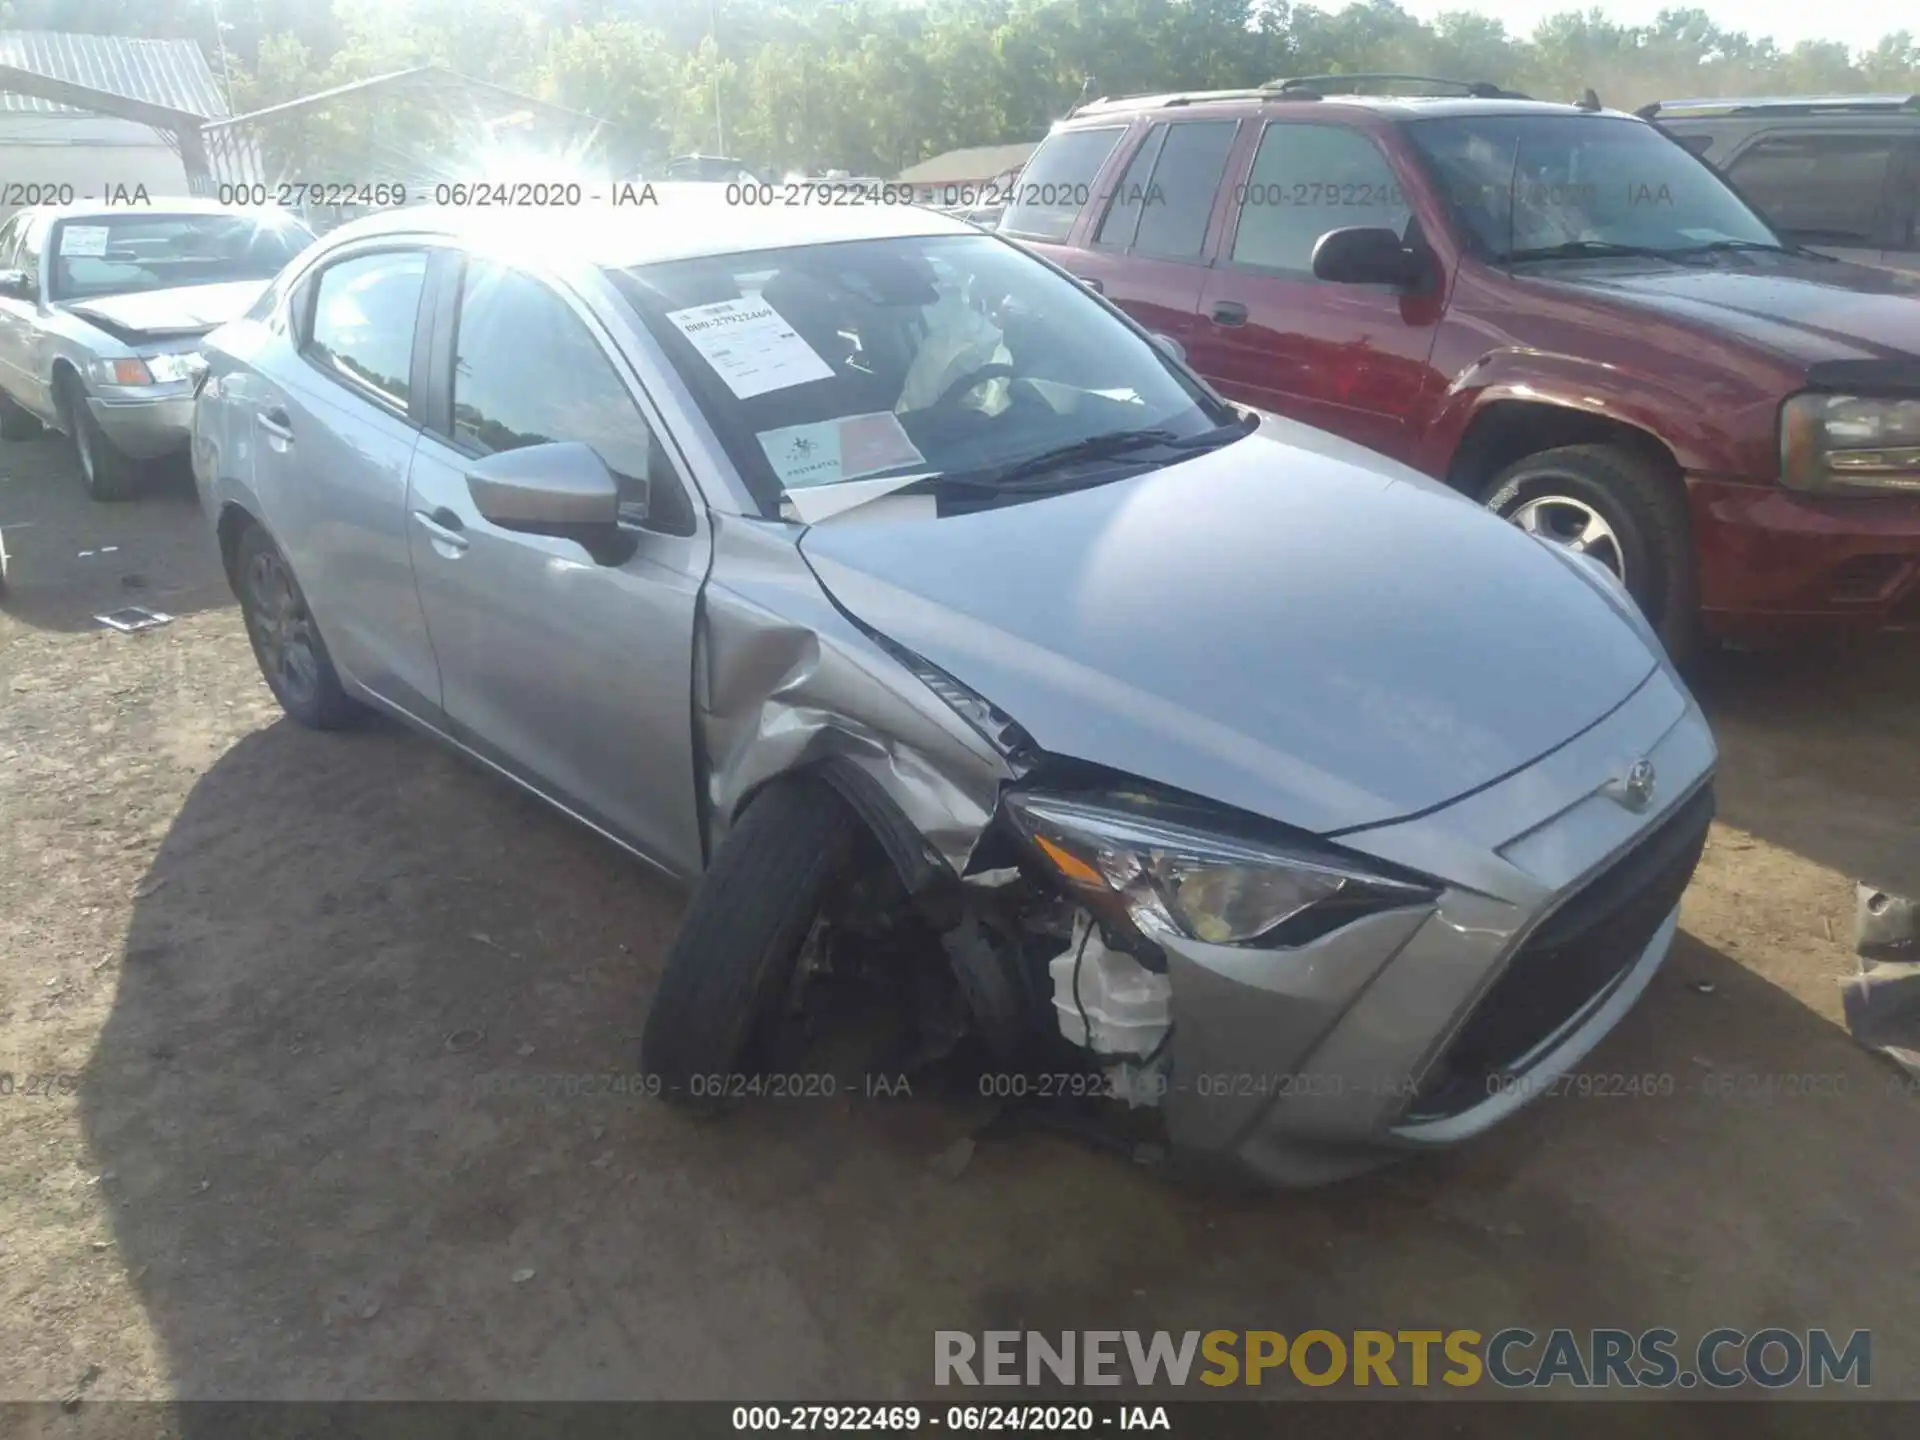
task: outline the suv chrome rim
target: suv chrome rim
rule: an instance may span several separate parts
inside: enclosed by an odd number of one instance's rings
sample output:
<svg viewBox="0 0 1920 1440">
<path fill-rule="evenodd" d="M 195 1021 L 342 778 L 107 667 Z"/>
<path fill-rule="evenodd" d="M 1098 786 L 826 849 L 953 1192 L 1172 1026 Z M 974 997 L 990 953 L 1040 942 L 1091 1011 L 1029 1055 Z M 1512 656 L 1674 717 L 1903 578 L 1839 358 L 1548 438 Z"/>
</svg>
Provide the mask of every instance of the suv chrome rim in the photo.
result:
<svg viewBox="0 0 1920 1440">
<path fill-rule="evenodd" d="M 1622 548 L 1616 533 L 1596 509 L 1582 501 L 1567 496 L 1547 495 L 1530 499 L 1512 511 L 1507 518 L 1521 529 L 1541 539 L 1594 559 L 1605 566 L 1624 584 L 1627 578 Z"/>
<path fill-rule="evenodd" d="M 245 612 L 253 644 L 267 678 L 282 695 L 297 704 L 311 700 L 317 692 L 319 674 L 311 619 L 293 586 L 287 570 L 277 555 L 266 553 L 254 557 L 247 578 L 249 601 Z"/>
</svg>

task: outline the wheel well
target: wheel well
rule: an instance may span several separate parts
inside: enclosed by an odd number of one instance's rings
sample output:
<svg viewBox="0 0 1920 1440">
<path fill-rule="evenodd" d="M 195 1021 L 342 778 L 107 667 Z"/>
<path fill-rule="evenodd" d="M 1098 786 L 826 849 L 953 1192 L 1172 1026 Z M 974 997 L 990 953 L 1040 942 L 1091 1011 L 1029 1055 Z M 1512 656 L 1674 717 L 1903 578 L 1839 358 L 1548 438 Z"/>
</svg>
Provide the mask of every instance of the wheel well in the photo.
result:
<svg viewBox="0 0 1920 1440">
<path fill-rule="evenodd" d="M 1523 457 L 1560 446 L 1587 444 L 1612 445 L 1635 453 L 1678 482 L 1683 471 L 1672 451 L 1652 433 L 1631 424 L 1565 406 L 1524 401 L 1496 401 L 1476 414 L 1457 448 L 1446 479 L 1451 486 L 1478 499 L 1494 477 Z"/>
<path fill-rule="evenodd" d="M 63 420 L 67 419 L 64 402 L 65 382 L 69 380 L 84 387 L 84 383 L 76 366 L 69 360 L 62 358 L 54 361 L 51 372 L 52 390 L 55 414 Z"/>
<path fill-rule="evenodd" d="M 216 532 L 224 570 L 231 585 L 234 581 L 239 539 L 247 527 L 256 523 L 255 518 L 238 503 L 230 501 L 223 506 L 217 521 Z"/>
</svg>

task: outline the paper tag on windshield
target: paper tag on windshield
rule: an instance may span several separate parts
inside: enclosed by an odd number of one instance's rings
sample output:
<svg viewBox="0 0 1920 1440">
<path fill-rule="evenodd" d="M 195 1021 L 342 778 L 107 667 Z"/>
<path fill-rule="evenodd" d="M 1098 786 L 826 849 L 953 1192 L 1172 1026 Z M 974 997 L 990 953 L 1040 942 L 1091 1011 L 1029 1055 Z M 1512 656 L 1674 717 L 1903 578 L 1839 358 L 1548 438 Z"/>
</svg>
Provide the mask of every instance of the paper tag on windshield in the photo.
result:
<svg viewBox="0 0 1920 1440">
<path fill-rule="evenodd" d="M 105 255 L 110 232 L 109 227 L 72 224 L 68 223 L 62 230 L 59 254 L 63 256 L 100 257 Z"/>
<path fill-rule="evenodd" d="M 820 379 L 831 378 L 834 372 L 799 334 L 764 300 L 754 296 L 669 312 L 666 316 L 687 338 L 738 398 L 742 399 Z"/>
<path fill-rule="evenodd" d="M 874 413 L 759 432 L 757 438 L 783 488 L 794 490 L 859 478 L 910 465 L 924 465 L 926 461 L 891 411 Z"/>
</svg>

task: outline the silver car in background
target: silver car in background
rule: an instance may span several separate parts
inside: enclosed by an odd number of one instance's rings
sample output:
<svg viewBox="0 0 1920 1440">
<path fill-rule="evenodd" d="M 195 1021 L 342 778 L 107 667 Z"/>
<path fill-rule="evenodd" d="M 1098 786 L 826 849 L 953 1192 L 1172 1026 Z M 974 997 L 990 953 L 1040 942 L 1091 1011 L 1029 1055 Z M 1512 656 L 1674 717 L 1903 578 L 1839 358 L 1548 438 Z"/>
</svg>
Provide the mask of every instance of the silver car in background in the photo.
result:
<svg viewBox="0 0 1920 1440">
<path fill-rule="evenodd" d="M 1715 747 L 1703 717 L 1629 598 L 1601 568 L 1517 531 L 1438 483 L 1319 431 L 1231 408 L 1144 331 L 1057 269 L 962 221 L 910 207 L 754 212 L 703 186 L 651 209 L 501 217 L 410 211 L 345 226 L 287 270 L 253 314 L 211 336 L 193 443 L 196 478 L 267 681 L 294 719 L 325 730 L 376 706 L 463 750 L 669 874 L 697 885 L 652 1002 L 641 1062 L 664 1099 L 703 1108 L 804 1083 L 808 1025 L 842 983 L 905 986 L 925 1054 L 968 1047 L 1000 1094 L 1042 1090 L 1282 1184 L 1312 1184 L 1482 1132 L 1582 1057 L 1632 1005 L 1666 955 L 1711 815 Z"/>
<path fill-rule="evenodd" d="M 305 225 L 277 210 L 240 210 L 191 199 L 166 199 L 154 205 L 35 207 L 16 212 L 0 230 L 0 438 L 23 439 L 48 426 L 71 437 L 78 469 L 93 499 L 124 500 L 136 493 L 142 464 L 186 451 L 201 337 L 244 312 L 278 271 L 314 238 Z"/>
</svg>

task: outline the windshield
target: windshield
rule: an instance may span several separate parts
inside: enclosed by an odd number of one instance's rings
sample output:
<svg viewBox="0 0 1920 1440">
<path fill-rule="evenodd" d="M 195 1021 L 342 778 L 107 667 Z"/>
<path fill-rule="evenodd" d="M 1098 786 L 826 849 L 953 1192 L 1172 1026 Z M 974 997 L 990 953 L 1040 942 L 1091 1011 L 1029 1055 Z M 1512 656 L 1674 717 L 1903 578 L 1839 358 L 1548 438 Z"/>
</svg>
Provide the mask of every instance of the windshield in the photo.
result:
<svg viewBox="0 0 1920 1440">
<path fill-rule="evenodd" d="M 1705 164 L 1651 126 L 1635 120 L 1585 115 L 1487 115 L 1413 122 L 1407 129 L 1450 207 L 1487 257 L 1499 262 L 1549 251 L 1604 252 L 1611 247 L 1676 253 L 1721 242 L 1778 246 L 1774 232 Z"/>
<path fill-rule="evenodd" d="M 62 221 L 56 226 L 48 247 L 50 298 L 59 302 L 162 289 L 237 281 L 271 279 L 315 238 L 306 228 L 282 215 L 251 216 L 215 213 L 176 215 L 137 212 Z"/>
<path fill-rule="evenodd" d="M 905 237 L 763 251 L 636 267 L 615 277 L 684 377 L 741 473 L 771 514 L 783 493 L 859 479 L 1004 471 L 1067 445 L 1147 429 L 1178 439 L 1205 434 L 1236 418 L 1172 368 L 1156 346 L 1113 316 L 1080 286 L 999 239 L 978 235 Z"/>
</svg>

